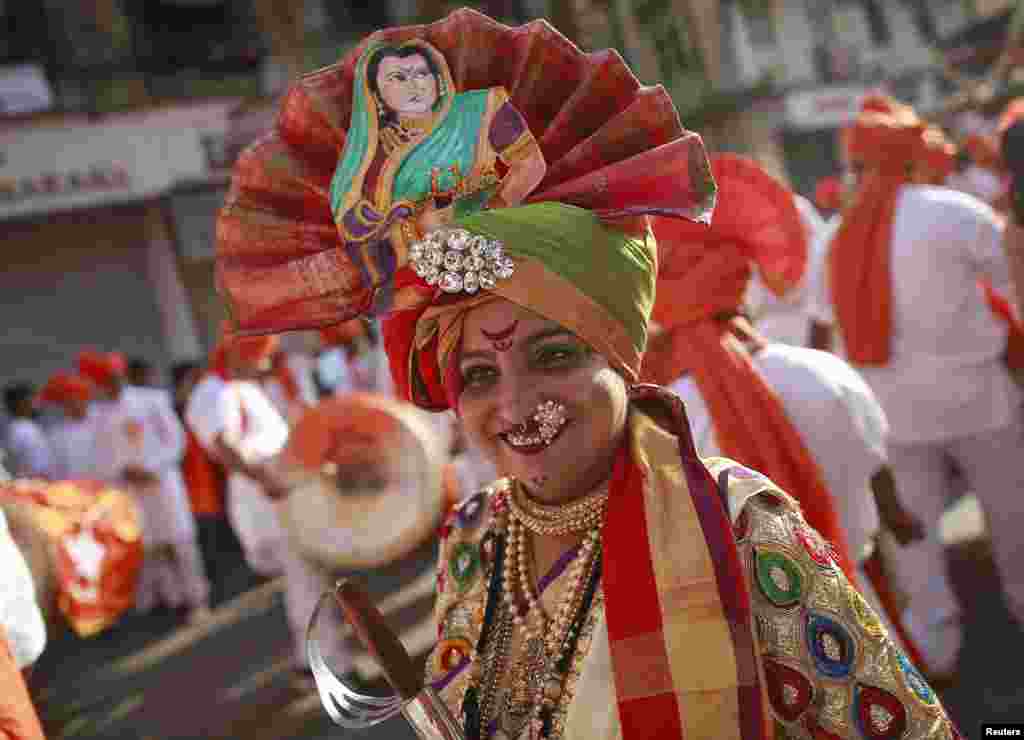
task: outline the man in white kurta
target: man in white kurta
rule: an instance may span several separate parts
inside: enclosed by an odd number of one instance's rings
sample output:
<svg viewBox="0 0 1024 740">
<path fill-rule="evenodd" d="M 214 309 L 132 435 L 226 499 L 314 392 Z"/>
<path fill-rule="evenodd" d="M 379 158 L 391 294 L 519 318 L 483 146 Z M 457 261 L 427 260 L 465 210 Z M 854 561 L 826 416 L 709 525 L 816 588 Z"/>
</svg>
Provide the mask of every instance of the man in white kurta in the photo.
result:
<svg viewBox="0 0 1024 740">
<path fill-rule="evenodd" d="M 224 365 L 199 383 L 194 390 L 186 411 L 186 421 L 204 448 L 228 467 L 228 516 L 241 542 L 249 567 L 266 576 L 284 574 L 285 610 L 292 636 L 295 667 L 301 670 L 309 669 L 305 646 L 305 632 L 320 594 L 333 584 L 331 574 L 305 558 L 289 540 L 280 520 L 276 500 L 286 494 L 272 470 L 289 437 L 288 424 L 269 399 L 257 379 L 264 374 L 274 344 L 270 342 L 260 345 L 260 340 L 240 340 L 250 345 L 224 345 L 218 350 Z M 334 655 L 338 669 L 345 673 L 350 669 L 348 653 Z"/>
<path fill-rule="evenodd" d="M 904 502 L 929 529 L 926 541 L 904 548 L 896 564 L 911 601 L 907 626 L 933 659 L 952 667 L 961 639 L 959 608 L 948 582 L 938 522 L 955 491 L 950 473 L 950 458 L 960 468 L 988 514 L 992 544 L 1012 611 L 1024 621 L 1024 575 L 1019 567 L 1024 555 L 1024 510 L 1018 498 L 1024 487 L 1024 426 L 1020 414 L 1022 398 L 1001 359 L 1006 346 L 1007 329 L 990 311 L 977 281 L 985 277 L 1002 293 L 1012 295 L 1009 267 L 1002 247 L 1003 223 L 989 206 L 965 193 L 935 186 L 905 185 L 899 190 L 892 227 L 890 261 L 892 306 L 891 357 L 885 365 L 858 368 L 881 402 L 890 423 L 889 456 Z M 835 324 L 826 270 L 813 294 L 815 319 L 824 324 Z"/>
<path fill-rule="evenodd" d="M 186 421 L 206 450 L 216 456 L 218 439 L 248 463 L 257 465 L 273 459 L 283 448 L 289 436 L 288 424 L 271 402 L 256 380 L 240 378 L 228 380 L 207 376 L 195 389 L 186 410 Z M 247 562 L 256 572 L 268 577 L 282 573 L 284 565 L 282 553 L 286 547 L 286 536 L 280 525 L 274 505 L 259 482 L 240 470 L 231 469 L 228 479 L 228 517 L 242 545 Z"/>
<path fill-rule="evenodd" d="M 45 432 L 35 419 L 35 410 L 33 406 L 33 388 L 27 384 L 15 384 L 5 388 L 5 404 L 11 420 L 7 430 L 4 446 L 6 451 L 5 466 L 13 477 L 54 479 L 56 473 L 53 452 Z"/>
<path fill-rule="evenodd" d="M 97 423 L 101 413 L 100 408 L 90 404 L 93 391 L 90 383 L 83 378 L 66 373 L 58 373 L 51 377 L 37 398 L 39 404 L 47 403 L 60 406 L 64 417 L 47 431 L 55 462 L 55 478 L 64 480 L 87 479 L 98 479 L 101 475 L 97 459 Z"/>
<path fill-rule="evenodd" d="M 123 385 L 123 363 L 108 356 L 103 362 L 87 361 L 79 369 L 91 378 L 110 401 L 97 419 L 97 446 L 99 466 L 104 478 L 132 493 L 141 511 L 146 552 L 137 595 L 137 608 L 144 613 L 163 603 L 172 608 L 187 607 L 193 619 L 205 615 L 208 607 L 209 588 L 197 541 L 196 529 L 180 468 L 185 442 L 184 431 L 164 391 Z"/>
</svg>

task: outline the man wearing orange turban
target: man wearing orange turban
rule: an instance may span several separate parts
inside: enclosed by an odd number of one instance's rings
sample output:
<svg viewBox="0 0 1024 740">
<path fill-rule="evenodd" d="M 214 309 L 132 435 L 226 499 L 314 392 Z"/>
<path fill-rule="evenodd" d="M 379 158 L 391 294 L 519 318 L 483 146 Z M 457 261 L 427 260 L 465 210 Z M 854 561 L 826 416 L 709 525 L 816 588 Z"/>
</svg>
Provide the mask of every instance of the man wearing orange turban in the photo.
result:
<svg viewBox="0 0 1024 740">
<path fill-rule="evenodd" d="M 299 671 L 309 670 L 305 649 L 305 628 L 326 576 L 305 560 L 282 526 L 278 509 L 291 491 L 278 462 L 290 435 L 288 423 L 275 407 L 259 382 L 272 370 L 272 358 L 278 347 L 277 336 L 237 337 L 225 325 L 222 338 L 211 360 L 211 373 L 194 389 L 186 410 L 186 421 L 203 447 L 228 469 L 228 517 L 242 545 L 246 560 L 252 569 L 265 576 L 284 574 L 285 606 L 294 646 L 294 667 Z M 349 659 L 343 651 L 334 657 L 344 662 Z"/>
<path fill-rule="evenodd" d="M 271 359 L 278 346 L 277 336 L 235 337 L 225 325 L 223 336 L 212 356 L 209 373 L 194 389 L 185 412 L 186 421 L 205 450 L 228 468 L 228 518 L 243 547 L 247 562 L 256 571 L 267 576 L 279 574 L 282 569 L 282 553 L 286 545 L 284 532 L 279 526 L 272 501 L 286 494 L 272 470 L 265 464 L 280 452 L 288 439 L 289 429 L 286 421 L 273 405 L 259 382 L 271 369 Z"/>
<path fill-rule="evenodd" d="M 97 411 L 90 412 L 89 403 L 93 395 L 93 385 L 81 376 L 65 372 L 52 375 L 37 397 L 36 404 L 51 404 L 60 406 L 64 417 L 61 423 L 54 425 L 49 431 L 50 443 L 55 455 L 56 477 L 62 479 L 75 479 L 98 478 L 96 438 Z"/>
<path fill-rule="evenodd" d="M 1024 536 L 1024 512 L 1016 498 L 1024 486 L 1024 462 L 1020 455 L 1024 426 L 1019 413 L 1022 397 L 1002 361 L 1008 337 L 1007 325 L 992 315 L 978 282 L 987 278 L 1000 291 L 1011 290 L 1009 264 L 1003 248 L 1004 223 L 990 207 L 966 193 L 923 183 L 922 164 L 928 149 L 928 127 L 910 108 L 892 102 L 888 111 L 864 111 L 843 134 L 846 156 L 858 178 L 840 227 L 829 248 L 827 269 L 816 296 L 818 318 L 839 328 L 850 362 L 859 369 L 881 402 L 890 423 L 889 459 L 906 504 L 924 522 L 929 534 L 924 541 L 905 548 L 897 566 L 910 596 L 908 623 L 915 636 L 952 667 L 961 638 L 958 606 L 947 580 L 937 523 L 954 491 L 947 459 L 953 458 L 990 516 L 993 547 L 1010 603 L 1018 618 L 1024 618 L 1024 575 L 1019 572 L 1019 552 Z"/>
<path fill-rule="evenodd" d="M 125 383 L 126 364 L 120 355 L 85 351 L 79 357 L 79 371 L 94 381 L 99 395 L 107 400 L 96 420 L 98 466 L 102 477 L 121 486 L 132 493 L 142 513 L 144 542 L 146 550 L 136 603 L 140 611 L 148 611 L 163 603 L 173 608 L 185 607 L 193 619 L 207 614 L 209 586 L 198 545 L 196 527 L 181 472 L 185 441 L 184 431 L 166 391 L 132 386 Z"/>
<path fill-rule="evenodd" d="M 659 273 L 653 317 L 664 329 L 650 340 L 642 365 L 643 380 L 666 385 L 684 400 L 698 450 L 705 456 L 729 455 L 788 482 L 789 490 L 797 491 L 806 517 L 831 541 L 848 572 L 866 587 L 867 582 L 856 566 L 865 560 L 879 531 L 879 516 L 904 542 L 920 534 L 896 497 L 886 466 L 886 420 L 871 391 L 850 367 L 836 357 L 802 348 L 767 342 L 736 316 L 754 263 L 766 284 L 781 292 L 802 278 L 808 251 L 801 221 L 790 193 L 750 160 L 725 153 L 712 158 L 712 170 L 720 191 L 710 230 L 682 221 L 658 221 L 654 227 L 659 243 Z M 880 601 L 867 587 L 863 591 L 876 602 Z M 889 615 L 898 626 L 899 612 Z"/>
</svg>

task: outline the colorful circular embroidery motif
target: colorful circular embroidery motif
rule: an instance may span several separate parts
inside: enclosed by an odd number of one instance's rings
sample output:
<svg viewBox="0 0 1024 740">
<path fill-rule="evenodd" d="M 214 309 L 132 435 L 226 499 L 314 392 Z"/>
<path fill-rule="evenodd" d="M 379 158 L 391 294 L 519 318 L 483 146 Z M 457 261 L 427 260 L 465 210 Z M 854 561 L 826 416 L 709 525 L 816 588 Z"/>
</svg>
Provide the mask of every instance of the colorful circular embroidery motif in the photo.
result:
<svg viewBox="0 0 1024 740">
<path fill-rule="evenodd" d="M 459 591 L 464 591 L 470 587 L 479 573 L 481 568 L 479 555 L 476 546 L 468 543 L 459 543 L 453 547 L 449 560 L 449 572 Z"/>
<path fill-rule="evenodd" d="M 814 694 L 813 685 L 809 679 L 793 668 L 773 659 L 765 658 L 764 665 L 767 692 L 773 708 L 779 717 L 788 722 L 795 722 L 811 703 Z"/>
<path fill-rule="evenodd" d="M 833 678 L 844 678 L 850 674 L 856 653 L 855 644 L 847 629 L 836 620 L 819 613 L 812 613 L 808 615 L 806 630 L 808 649 L 819 671 L 826 676 Z"/>
<path fill-rule="evenodd" d="M 858 727 L 863 735 L 874 740 L 896 740 L 905 734 L 907 727 L 907 714 L 905 709 L 896 697 L 888 692 L 874 687 L 857 686 L 854 713 Z"/>
<path fill-rule="evenodd" d="M 434 654 L 434 661 L 435 673 L 447 673 L 454 669 L 465 659 L 469 657 L 471 650 L 469 642 L 460 638 L 456 638 L 440 641 Z"/>
<path fill-rule="evenodd" d="M 832 562 L 831 554 L 825 542 L 805 524 L 796 527 L 795 532 L 797 538 L 815 563 L 821 567 L 826 568 L 832 568 Z"/>
<path fill-rule="evenodd" d="M 897 659 L 901 670 L 904 675 L 905 679 L 913 694 L 923 703 L 927 705 L 932 705 L 936 703 L 936 696 L 924 678 L 918 670 L 901 651 L 897 651 Z"/>
<path fill-rule="evenodd" d="M 757 582 L 764 596 L 776 606 L 785 607 L 798 604 L 803 591 L 804 575 L 794 561 L 781 553 L 755 549 L 755 569 Z"/>
</svg>

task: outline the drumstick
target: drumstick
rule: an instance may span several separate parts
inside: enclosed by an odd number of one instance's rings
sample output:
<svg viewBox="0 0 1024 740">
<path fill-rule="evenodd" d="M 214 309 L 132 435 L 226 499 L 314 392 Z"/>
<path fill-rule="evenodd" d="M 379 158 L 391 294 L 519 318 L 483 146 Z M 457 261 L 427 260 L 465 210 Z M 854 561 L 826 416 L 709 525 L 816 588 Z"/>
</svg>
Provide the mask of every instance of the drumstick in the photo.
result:
<svg viewBox="0 0 1024 740">
<path fill-rule="evenodd" d="M 347 620 L 367 650 L 378 662 L 385 678 L 395 691 L 404 699 L 412 699 L 422 691 L 422 682 L 413 662 L 402 643 L 373 604 L 368 594 L 361 584 L 351 579 L 342 579 L 335 586 L 335 596 Z"/>
</svg>

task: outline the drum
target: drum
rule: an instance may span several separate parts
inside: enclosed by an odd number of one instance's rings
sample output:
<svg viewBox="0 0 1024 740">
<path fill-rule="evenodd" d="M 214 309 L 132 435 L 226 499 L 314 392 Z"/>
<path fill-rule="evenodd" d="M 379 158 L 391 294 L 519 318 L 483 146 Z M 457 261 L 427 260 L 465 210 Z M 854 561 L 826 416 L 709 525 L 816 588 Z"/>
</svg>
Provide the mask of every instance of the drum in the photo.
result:
<svg viewBox="0 0 1024 740">
<path fill-rule="evenodd" d="M 284 456 L 295 486 L 280 510 L 284 526 L 294 544 L 307 557 L 331 569 L 351 571 L 378 569 L 396 562 L 421 547 L 434 533 L 443 515 L 442 468 L 446 460 L 443 442 L 423 411 L 396 400 L 372 394 L 351 394 L 322 402 L 298 422 Z"/>
<path fill-rule="evenodd" d="M 373 394 L 356 393 L 327 400 L 308 412 L 296 425 L 282 460 L 295 486 L 279 510 L 287 533 L 302 554 L 336 578 L 357 576 L 367 589 L 373 601 L 412 655 L 424 657 L 436 640 L 433 610 L 438 541 L 436 533 L 443 514 L 442 469 L 447 459 L 447 438 L 426 413 L 400 401 Z M 364 680 L 374 680 L 379 674 L 378 665 L 349 634 L 348 644 L 355 661 L 355 667 Z M 339 615 L 325 616 L 325 622 L 337 621 Z"/>
</svg>

